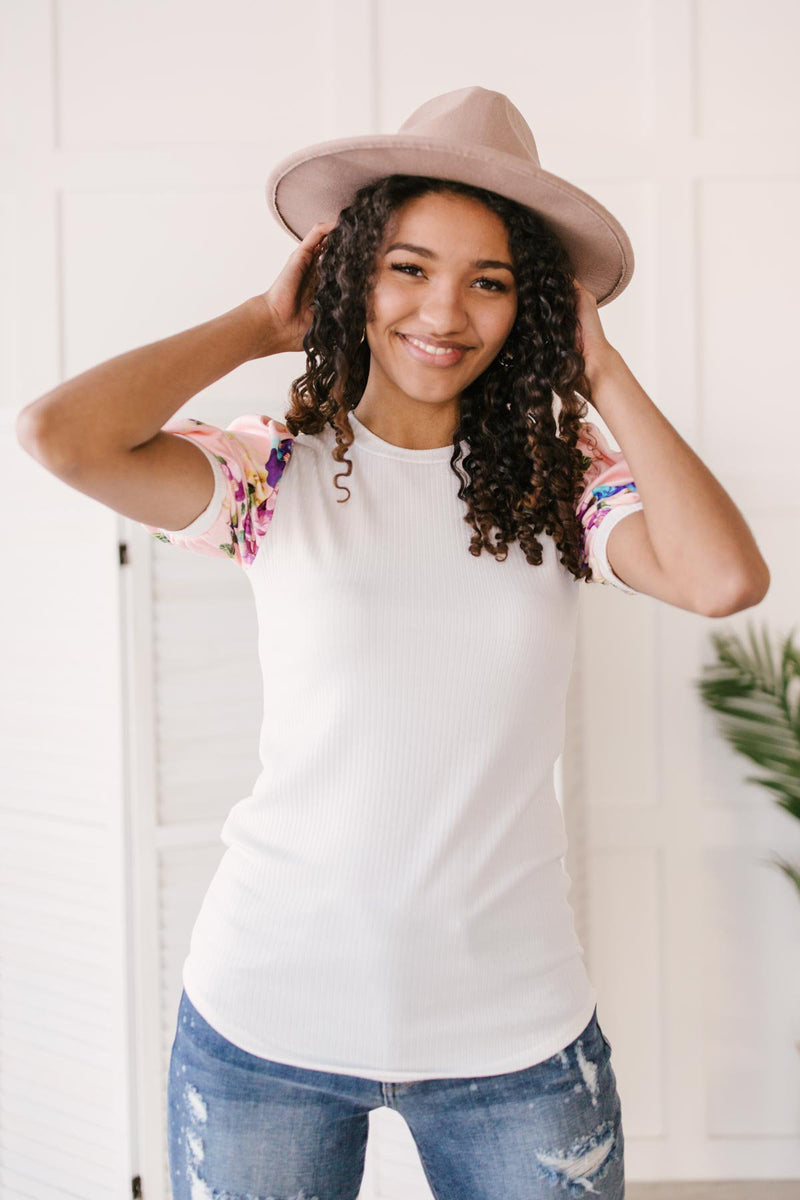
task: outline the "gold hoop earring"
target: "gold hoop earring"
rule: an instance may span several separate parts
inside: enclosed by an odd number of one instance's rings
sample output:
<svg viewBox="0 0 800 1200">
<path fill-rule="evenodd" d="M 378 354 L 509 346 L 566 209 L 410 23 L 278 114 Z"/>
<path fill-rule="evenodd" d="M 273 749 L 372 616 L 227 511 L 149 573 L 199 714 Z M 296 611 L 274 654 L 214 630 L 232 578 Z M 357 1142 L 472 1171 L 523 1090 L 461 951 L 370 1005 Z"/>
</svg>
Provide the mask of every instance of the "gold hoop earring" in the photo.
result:
<svg viewBox="0 0 800 1200">
<path fill-rule="evenodd" d="M 361 338 L 358 344 L 360 345 L 364 342 L 366 334 L 366 326 L 365 326 L 361 336 Z"/>
</svg>

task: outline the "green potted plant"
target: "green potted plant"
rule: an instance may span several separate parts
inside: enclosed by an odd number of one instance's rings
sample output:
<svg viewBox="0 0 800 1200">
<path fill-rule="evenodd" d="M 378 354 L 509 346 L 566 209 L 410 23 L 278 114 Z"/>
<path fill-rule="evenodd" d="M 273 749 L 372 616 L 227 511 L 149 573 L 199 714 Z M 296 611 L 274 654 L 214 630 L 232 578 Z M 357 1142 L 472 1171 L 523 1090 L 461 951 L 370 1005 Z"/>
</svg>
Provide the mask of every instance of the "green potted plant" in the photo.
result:
<svg viewBox="0 0 800 1200">
<path fill-rule="evenodd" d="M 704 702 L 719 715 L 722 736 L 739 752 L 763 768 L 764 774 L 746 776 L 747 781 L 758 783 L 770 790 L 777 803 L 795 818 L 800 819 L 800 649 L 793 643 L 794 627 L 785 639 L 777 655 L 773 652 L 766 627 L 762 626 L 760 640 L 751 623 L 747 628 L 749 646 L 735 633 L 715 633 L 710 636 L 716 652 L 716 661 L 704 666 L 702 678 L 695 683 Z M 774 858 L 774 862 L 794 884 L 800 895 L 800 869 L 781 858 Z"/>
</svg>

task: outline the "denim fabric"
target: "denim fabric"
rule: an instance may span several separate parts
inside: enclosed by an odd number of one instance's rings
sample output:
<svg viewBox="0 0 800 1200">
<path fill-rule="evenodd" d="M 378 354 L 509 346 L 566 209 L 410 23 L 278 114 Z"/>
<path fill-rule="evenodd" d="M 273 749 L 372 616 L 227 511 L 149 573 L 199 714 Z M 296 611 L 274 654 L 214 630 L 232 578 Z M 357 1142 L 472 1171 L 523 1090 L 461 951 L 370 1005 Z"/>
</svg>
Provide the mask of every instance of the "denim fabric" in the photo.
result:
<svg viewBox="0 0 800 1200">
<path fill-rule="evenodd" d="M 435 1079 L 398 1083 L 305 1069 L 258 1057 L 233 1045 L 205 1021 L 182 991 L 168 1075 L 168 1151 L 173 1200 L 357 1200 L 364 1169 L 370 1111 L 385 1105 L 400 1113 L 411 1131 L 429 1187 L 436 1200 L 537 1200 L 593 1196 L 608 1200 L 624 1200 L 624 1137 L 610 1045 L 597 1022 L 596 1007 L 587 1026 L 571 1044 L 544 1061 L 522 1070 L 489 1076 Z"/>
</svg>

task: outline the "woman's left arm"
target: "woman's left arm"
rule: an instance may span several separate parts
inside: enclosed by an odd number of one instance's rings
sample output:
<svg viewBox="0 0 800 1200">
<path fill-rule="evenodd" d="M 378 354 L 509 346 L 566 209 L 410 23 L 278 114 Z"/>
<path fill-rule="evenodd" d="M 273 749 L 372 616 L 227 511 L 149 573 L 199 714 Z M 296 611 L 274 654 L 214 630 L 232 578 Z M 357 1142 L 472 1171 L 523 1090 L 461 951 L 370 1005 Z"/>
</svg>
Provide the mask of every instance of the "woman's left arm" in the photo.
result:
<svg viewBox="0 0 800 1200">
<path fill-rule="evenodd" d="M 618 351 L 605 339 L 594 296 L 576 281 L 580 327 L 579 333 L 593 405 L 617 441 L 633 476 L 643 506 L 642 513 L 650 546 L 661 570 L 685 588 L 685 595 L 695 595 L 697 612 L 734 612 L 758 603 L 769 589 L 770 573 L 745 519 L 723 487 L 647 395 Z M 625 563 L 619 562 L 621 574 L 625 578 Z"/>
</svg>

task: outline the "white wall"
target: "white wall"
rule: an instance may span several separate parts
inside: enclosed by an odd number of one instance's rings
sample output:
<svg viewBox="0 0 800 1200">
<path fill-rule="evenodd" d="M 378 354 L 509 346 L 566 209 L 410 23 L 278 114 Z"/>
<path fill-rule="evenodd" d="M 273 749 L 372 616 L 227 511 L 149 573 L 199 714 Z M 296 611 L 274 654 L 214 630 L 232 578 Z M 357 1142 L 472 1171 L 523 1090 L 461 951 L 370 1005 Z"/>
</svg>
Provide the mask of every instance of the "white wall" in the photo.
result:
<svg viewBox="0 0 800 1200">
<path fill-rule="evenodd" d="M 625 294 L 600 314 L 605 329 L 653 400 L 714 472 L 744 512 L 772 572 L 765 602 L 723 623 L 600 587 L 584 598 L 563 780 L 576 911 L 623 1100 L 627 1179 L 800 1177 L 798 902 L 786 879 L 763 863 L 776 851 L 800 863 L 798 824 L 744 777 L 752 766 L 726 748 L 693 689 L 713 631 L 764 620 L 777 638 L 797 621 L 800 406 L 794 368 L 800 270 L 798 0 L 500 0 L 457 4 L 355 0 L 299 5 L 244 1 L 0 0 L 0 452 L 5 493 L 0 831 L 0 1200 L 129 1197 L 131 1177 L 142 1175 L 146 1200 L 167 1197 L 163 1137 L 165 1072 L 190 924 L 221 851 L 217 831 L 256 773 L 259 686 L 252 653 L 255 619 L 239 574 L 155 544 L 143 531 L 47 474 L 17 446 L 13 421 L 23 404 L 99 361 L 217 315 L 270 284 L 295 245 L 267 214 L 263 186 L 272 163 L 298 146 L 352 133 L 391 132 L 428 96 L 473 83 L 506 92 L 531 123 L 543 166 L 593 193 L 621 220 L 633 239 L 637 271 Z M 301 354 L 249 362 L 193 399 L 182 411 L 220 425 L 254 406 L 280 418 Z M 372 1126 L 364 1197 L 427 1196 L 408 1130 L 393 1112 L 379 1111 Z M 207 634 L 210 609 L 237 633 L 232 664 L 223 668 Z M 230 715 L 224 752 L 209 739 L 220 710 L 197 698 L 200 677 Z"/>
</svg>

